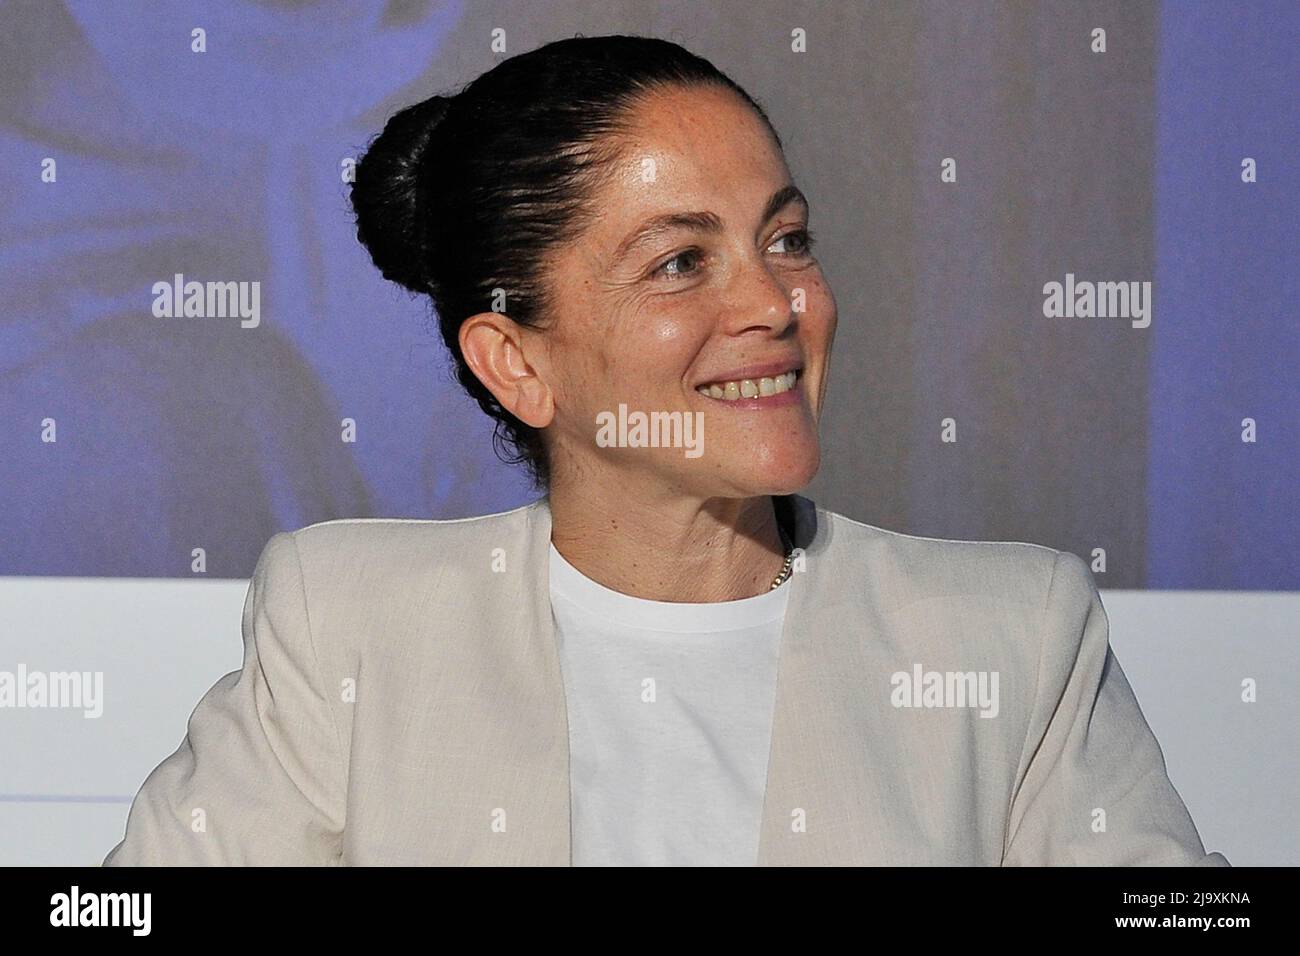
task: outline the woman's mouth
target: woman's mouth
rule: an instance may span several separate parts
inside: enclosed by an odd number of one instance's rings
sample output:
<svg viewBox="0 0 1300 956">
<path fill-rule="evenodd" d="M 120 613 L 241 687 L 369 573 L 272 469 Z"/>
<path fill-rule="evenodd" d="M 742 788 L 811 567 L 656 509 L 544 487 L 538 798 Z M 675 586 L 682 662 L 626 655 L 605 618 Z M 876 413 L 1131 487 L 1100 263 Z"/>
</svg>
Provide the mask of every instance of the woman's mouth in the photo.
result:
<svg viewBox="0 0 1300 956">
<path fill-rule="evenodd" d="M 795 398 L 802 369 L 793 369 L 775 376 L 724 381 L 702 384 L 695 389 L 705 397 L 728 403 L 740 403 L 747 406 L 752 405 L 785 404 Z"/>
</svg>

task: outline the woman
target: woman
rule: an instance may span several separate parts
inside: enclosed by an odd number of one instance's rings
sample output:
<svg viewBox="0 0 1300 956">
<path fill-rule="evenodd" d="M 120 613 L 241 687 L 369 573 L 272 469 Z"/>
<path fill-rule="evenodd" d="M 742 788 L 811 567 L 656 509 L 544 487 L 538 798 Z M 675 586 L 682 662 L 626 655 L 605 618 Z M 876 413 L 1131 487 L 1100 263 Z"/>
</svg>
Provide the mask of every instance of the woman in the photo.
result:
<svg viewBox="0 0 1300 956">
<path fill-rule="evenodd" d="M 811 248 L 807 203 L 786 168 L 779 139 L 758 104 L 710 64 L 669 42 L 627 36 L 568 39 L 504 61 L 452 98 L 435 97 L 395 114 L 359 164 L 352 195 L 360 239 L 385 277 L 431 298 L 462 384 L 496 422 L 501 447 L 530 470 L 546 496 L 512 512 L 456 521 L 334 521 L 273 537 L 256 568 L 244 613 L 245 662 L 199 702 L 183 745 L 148 778 L 132 808 L 125 837 L 105 863 L 530 864 L 1214 864 L 1166 773 L 1160 750 L 1108 645 L 1106 619 L 1087 567 L 1077 556 L 1030 544 L 947 541 L 892 533 L 825 511 L 795 493 L 813 478 L 837 307 Z"/>
</svg>

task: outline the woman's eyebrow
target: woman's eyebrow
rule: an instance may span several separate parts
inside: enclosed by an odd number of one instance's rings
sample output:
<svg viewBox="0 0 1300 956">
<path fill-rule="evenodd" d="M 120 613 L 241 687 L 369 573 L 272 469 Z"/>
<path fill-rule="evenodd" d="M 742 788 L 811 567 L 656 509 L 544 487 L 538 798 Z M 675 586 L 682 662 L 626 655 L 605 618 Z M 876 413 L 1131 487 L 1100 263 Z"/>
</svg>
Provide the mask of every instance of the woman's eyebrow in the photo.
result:
<svg viewBox="0 0 1300 956">
<path fill-rule="evenodd" d="M 786 206 L 792 203 L 801 204 L 806 214 L 809 210 L 809 203 L 800 189 L 792 184 L 788 184 L 775 192 L 769 200 L 760 219 L 760 223 L 765 223 L 774 216 Z"/>
<path fill-rule="evenodd" d="M 709 212 L 684 212 L 665 214 L 653 217 L 644 222 L 620 243 L 611 260 L 611 266 L 617 265 L 636 249 L 662 234 L 676 228 L 686 228 L 708 233 L 716 233 L 722 231 L 722 222 L 716 214 Z M 797 203 L 807 211 L 809 205 L 802 191 L 791 183 L 775 191 L 765 206 L 759 222 L 764 224 L 788 204 Z"/>
</svg>

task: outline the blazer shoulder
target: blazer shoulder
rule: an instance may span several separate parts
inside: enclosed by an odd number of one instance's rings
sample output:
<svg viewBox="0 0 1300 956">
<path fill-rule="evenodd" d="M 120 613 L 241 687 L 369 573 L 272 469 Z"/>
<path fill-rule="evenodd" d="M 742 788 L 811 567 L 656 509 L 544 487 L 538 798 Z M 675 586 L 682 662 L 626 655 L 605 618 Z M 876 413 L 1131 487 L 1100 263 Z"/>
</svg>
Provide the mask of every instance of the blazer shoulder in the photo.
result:
<svg viewBox="0 0 1300 956">
<path fill-rule="evenodd" d="M 497 547 L 515 558 L 532 538 L 538 501 L 503 512 L 460 519 L 336 519 L 275 535 L 263 550 L 250 598 L 257 606 L 282 605 L 294 611 L 311 637 L 324 665 L 339 673 L 354 673 L 358 656 L 374 645 L 378 633 L 390 641 L 420 642 L 432 614 L 457 613 L 465 604 L 483 596 L 484 574 Z M 386 621 L 385 629 L 374 626 L 377 619 Z"/>
<path fill-rule="evenodd" d="M 276 561 L 280 552 L 295 553 L 303 592 L 316 622 L 325 622 L 334 616 L 378 608 L 411 605 L 432 592 L 448 596 L 460 594 L 473 583 L 465 580 L 468 556 L 489 554 L 498 547 L 514 555 L 529 538 L 539 501 L 502 512 L 459 519 L 336 519 L 277 534 L 268 545 L 263 560 Z"/>
<path fill-rule="evenodd" d="M 938 538 L 905 533 L 861 522 L 837 513 L 819 509 L 822 519 L 832 525 L 832 536 L 838 553 L 853 552 L 865 562 L 864 570 L 874 576 L 889 575 L 902 602 L 930 598 L 978 596 L 1043 607 L 1059 562 L 1069 560 L 1086 569 L 1086 564 L 1076 555 L 1036 543 L 1019 541 Z"/>
<path fill-rule="evenodd" d="M 505 540 L 513 533 L 521 533 L 540 502 L 535 501 L 506 511 L 454 519 L 357 518 L 336 519 L 315 523 L 284 534 L 291 537 L 302 554 L 315 558 L 331 554 L 346 557 L 358 557 L 368 554 L 387 554 L 390 560 L 399 560 L 408 554 L 417 554 L 425 558 L 446 548 L 453 554 L 456 548 L 495 538 Z"/>
</svg>

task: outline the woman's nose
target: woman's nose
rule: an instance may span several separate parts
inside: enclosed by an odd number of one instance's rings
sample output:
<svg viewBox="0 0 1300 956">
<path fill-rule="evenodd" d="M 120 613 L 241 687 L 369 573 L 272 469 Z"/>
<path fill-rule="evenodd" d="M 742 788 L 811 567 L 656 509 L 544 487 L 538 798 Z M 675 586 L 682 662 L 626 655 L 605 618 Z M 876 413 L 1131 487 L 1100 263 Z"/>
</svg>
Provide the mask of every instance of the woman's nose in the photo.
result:
<svg viewBox="0 0 1300 956">
<path fill-rule="evenodd" d="M 769 328 L 778 334 L 794 320 L 800 291 L 786 282 L 764 261 L 747 261 L 736 269 L 727 292 L 727 323 L 732 334 L 747 331 L 751 328 Z"/>
</svg>

